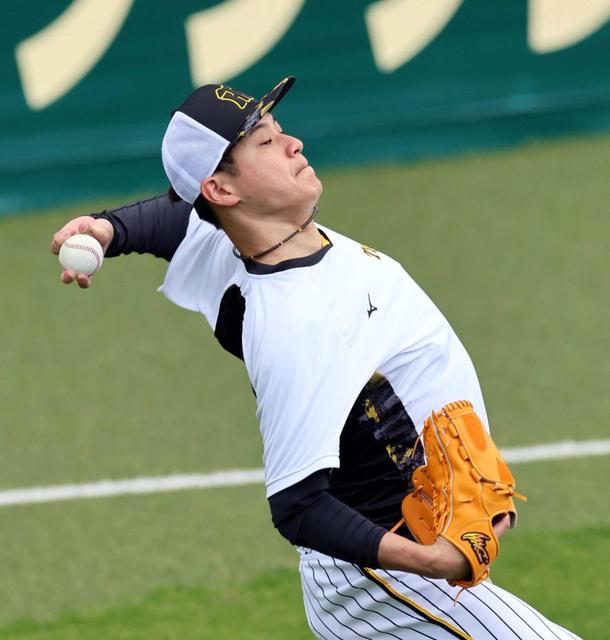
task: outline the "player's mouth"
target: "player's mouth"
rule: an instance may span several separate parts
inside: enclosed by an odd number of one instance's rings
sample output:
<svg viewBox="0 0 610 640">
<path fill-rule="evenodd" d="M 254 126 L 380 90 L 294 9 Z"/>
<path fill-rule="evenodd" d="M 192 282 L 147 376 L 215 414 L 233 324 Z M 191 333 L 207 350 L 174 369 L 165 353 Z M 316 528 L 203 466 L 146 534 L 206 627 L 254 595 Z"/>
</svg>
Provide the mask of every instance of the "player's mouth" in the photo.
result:
<svg viewBox="0 0 610 640">
<path fill-rule="evenodd" d="M 311 168 L 309 164 L 307 163 L 299 169 L 296 173 L 295 175 L 297 175 L 301 173 L 303 171 L 309 168 Z"/>
</svg>

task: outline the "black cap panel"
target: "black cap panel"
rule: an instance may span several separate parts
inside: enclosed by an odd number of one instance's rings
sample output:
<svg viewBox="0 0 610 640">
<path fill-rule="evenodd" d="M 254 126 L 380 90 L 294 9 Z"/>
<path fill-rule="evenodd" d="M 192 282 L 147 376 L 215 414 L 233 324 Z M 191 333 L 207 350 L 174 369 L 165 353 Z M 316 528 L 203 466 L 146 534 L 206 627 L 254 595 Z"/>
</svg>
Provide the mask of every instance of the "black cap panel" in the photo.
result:
<svg viewBox="0 0 610 640">
<path fill-rule="evenodd" d="M 230 142 L 235 139 L 245 120 L 256 110 L 258 102 L 255 98 L 225 85 L 205 85 L 194 91 L 178 109 L 201 124 L 212 130 Z"/>
<path fill-rule="evenodd" d="M 212 84 L 203 86 L 193 92 L 177 110 L 182 112 L 234 144 L 242 137 L 268 112 L 276 105 L 292 86 L 295 80 L 294 76 L 288 76 L 281 81 L 268 93 L 259 100 L 242 92 L 225 85 Z"/>
</svg>

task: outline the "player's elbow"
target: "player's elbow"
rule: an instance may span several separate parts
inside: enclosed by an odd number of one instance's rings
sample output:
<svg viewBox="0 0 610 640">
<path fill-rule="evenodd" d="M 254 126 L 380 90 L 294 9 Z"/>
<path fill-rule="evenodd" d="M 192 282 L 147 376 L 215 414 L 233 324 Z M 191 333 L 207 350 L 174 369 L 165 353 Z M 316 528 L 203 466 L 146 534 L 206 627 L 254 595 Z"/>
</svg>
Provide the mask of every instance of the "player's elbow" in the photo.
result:
<svg viewBox="0 0 610 640">
<path fill-rule="evenodd" d="M 322 470 L 313 474 L 296 484 L 273 495 L 269 499 L 272 521 L 275 527 L 284 538 L 294 545 L 302 544 L 302 538 L 303 528 L 307 519 L 307 515 L 311 508 L 328 489 L 329 485 L 327 470 Z"/>
<path fill-rule="evenodd" d="M 275 527 L 281 535 L 293 545 L 299 545 L 301 536 L 300 535 L 302 520 L 298 514 L 290 518 L 278 519 L 278 517 L 273 515 L 273 510 L 272 513 L 272 521 Z"/>
</svg>

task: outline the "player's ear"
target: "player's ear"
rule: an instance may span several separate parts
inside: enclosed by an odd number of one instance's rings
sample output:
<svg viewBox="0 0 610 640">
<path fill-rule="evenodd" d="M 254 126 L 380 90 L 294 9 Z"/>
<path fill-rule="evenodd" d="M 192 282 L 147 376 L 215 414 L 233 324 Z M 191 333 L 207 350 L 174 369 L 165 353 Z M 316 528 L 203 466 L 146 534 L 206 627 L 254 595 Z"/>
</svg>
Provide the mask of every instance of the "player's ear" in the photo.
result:
<svg viewBox="0 0 610 640">
<path fill-rule="evenodd" d="M 201 193 L 206 200 L 212 204 L 220 206 L 229 207 L 236 205 L 239 201 L 239 197 L 234 193 L 229 181 L 223 179 L 223 176 L 217 173 L 202 180 L 200 187 Z"/>
</svg>

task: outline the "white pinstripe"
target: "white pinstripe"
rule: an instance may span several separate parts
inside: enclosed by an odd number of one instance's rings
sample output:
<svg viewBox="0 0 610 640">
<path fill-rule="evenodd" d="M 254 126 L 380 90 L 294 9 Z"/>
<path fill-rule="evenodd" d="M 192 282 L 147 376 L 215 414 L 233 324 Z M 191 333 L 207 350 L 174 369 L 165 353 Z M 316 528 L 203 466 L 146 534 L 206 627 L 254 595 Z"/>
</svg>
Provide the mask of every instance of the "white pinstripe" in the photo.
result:
<svg viewBox="0 0 610 640">
<path fill-rule="evenodd" d="M 305 608 L 310 627 L 317 638 L 325 640 L 342 639 L 397 640 L 455 640 L 459 638 L 471 638 L 475 640 L 580 640 L 576 635 L 548 620 L 541 614 L 515 596 L 488 581 L 474 588 L 463 591 L 455 604 L 453 602 L 460 589 L 448 585 L 445 580 L 433 580 L 402 572 L 374 570 L 377 577 L 409 600 L 404 602 L 388 593 L 384 588 L 355 565 L 334 559 L 314 551 L 302 550 L 300 568 Z"/>
</svg>

